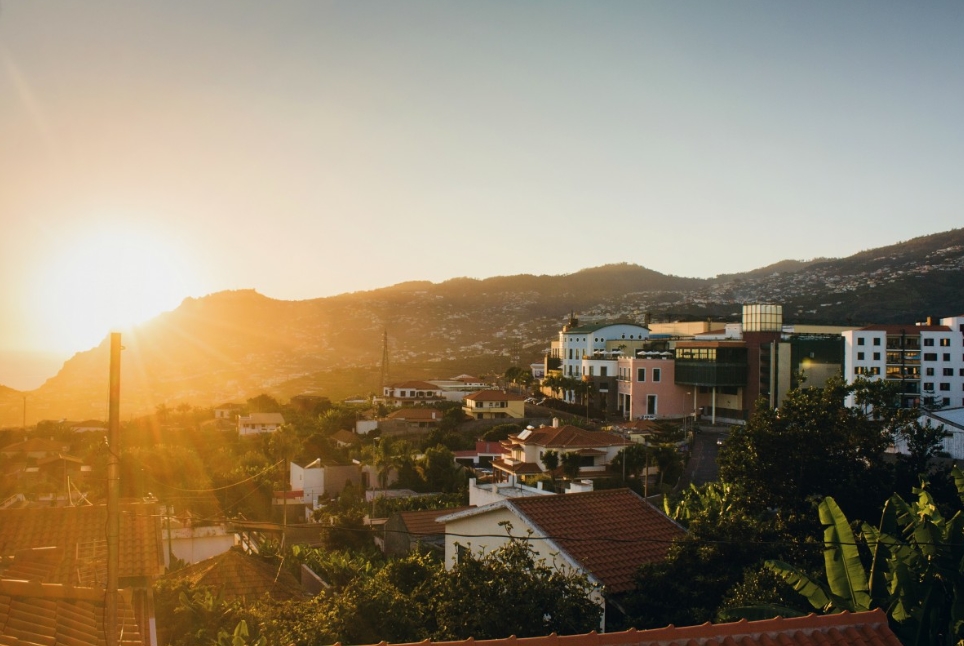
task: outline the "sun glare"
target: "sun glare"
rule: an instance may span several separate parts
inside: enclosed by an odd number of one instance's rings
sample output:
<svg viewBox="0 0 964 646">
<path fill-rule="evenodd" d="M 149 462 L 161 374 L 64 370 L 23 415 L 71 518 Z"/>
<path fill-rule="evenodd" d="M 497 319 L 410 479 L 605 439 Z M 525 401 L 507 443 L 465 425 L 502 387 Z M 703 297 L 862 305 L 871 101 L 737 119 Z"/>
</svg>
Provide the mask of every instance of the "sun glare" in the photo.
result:
<svg viewBox="0 0 964 646">
<path fill-rule="evenodd" d="M 46 263 L 44 273 L 37 286 L 36 298 L 42 313 L 50 347 L 73 351 L 85 350 L 95 346 L 111 331 L 124 330 L 175 307 L 189 294 L 188 275 L 176 246 L 156 233 L 128 228 L 118 229 L 100 228 L 75 238 Z"/>
</svg>

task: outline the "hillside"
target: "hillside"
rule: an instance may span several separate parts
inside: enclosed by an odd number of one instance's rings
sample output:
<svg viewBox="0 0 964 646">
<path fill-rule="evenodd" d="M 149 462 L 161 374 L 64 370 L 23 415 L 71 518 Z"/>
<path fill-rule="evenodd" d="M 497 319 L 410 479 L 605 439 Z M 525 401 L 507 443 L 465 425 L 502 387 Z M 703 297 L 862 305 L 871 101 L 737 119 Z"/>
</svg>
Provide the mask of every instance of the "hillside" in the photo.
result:
<svg viewBox="0 0 964 646">
<path fill-rule="evenodd" d="M 242 400 L 265 391 L 283 399 L 302 392 L 316 392 L 337 399 L 373 391 L 377 387 L 383 330 L 388 331 L 393 378 L 448 377 L 461 372 L 498 373 L 511 364 L 539 360 L 570 310 L 584 318 L 676 320 L 691 319 L 737 320 L 742 302 L 782 302 L 787 322 L 863 323 L 908 321 L 964 313 L 964 230 L 955 230 L 860 253 L 845 259 L 786 261 L 750 272 L 707 279 L 672 277 L 630 263 L 607 265 L 560 276 L 504 276 L 485 279 L 458 278 L 439 283 L 411 282 L 375 290 L 304 301 L 279 301 L 249 290 L 223 292 L 185 302 L 123 337 L 122 412 L 123 417 L 182 402 L 203 406 Z M 107 339 L 99 346 L 70 358 L 57 375 L 27 394 L 0 387 L 0 426 L 20 424 L 26 394 L 28 423 L 47 418 L 106 419 L 108 347 Z"/>
</svg>

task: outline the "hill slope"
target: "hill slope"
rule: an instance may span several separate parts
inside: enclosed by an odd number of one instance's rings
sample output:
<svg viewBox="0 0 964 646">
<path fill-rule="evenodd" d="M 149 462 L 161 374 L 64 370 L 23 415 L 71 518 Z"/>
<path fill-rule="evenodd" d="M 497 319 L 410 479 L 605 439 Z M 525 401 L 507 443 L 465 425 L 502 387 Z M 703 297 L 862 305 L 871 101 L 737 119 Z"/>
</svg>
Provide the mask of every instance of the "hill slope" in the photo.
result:
<svg viewBox="0 0 964 646">
<path fill-rule="evenodd" d="M 308 390 L 337 398 L 376 389 L 383 329 L 389 332 L 393 378 L 447 377 L 459 372 L 503 371 L 510 363 L 527 363 L 540 357 L 570 310 L 586 317 L 642 319 L 648 313 L 656 320 L 701 319 L 737 320 L 742 302 L 782 302 L 787 322 L 863 323 L 909 321 L 964 312 L 964 230 L 955 230 L 859 253 L 848 258 L 782 262 L 747 273 L 698 279 L 669 276 L 632 264 L 607 265 L 561 276 L 503 276 L 480 280 L 460 277 L 440 283 L 412 282 L 370 291 L 303 301 L 278 301 L 249 290 L 224 292 L 189 300 L 123 337 L 122 415 L 127 416 L 182 402 L 205 406 L 244 399 L 265 391 L 283 398 Z M 108 347 L 107 339 L 97 348 L 75 355 L 43 387 L 28 393 L 28 422 L 46 418 L 106 418 Z M 23 394 L 0 389 L 0 425 L 20 424 Z"/>
</svg>

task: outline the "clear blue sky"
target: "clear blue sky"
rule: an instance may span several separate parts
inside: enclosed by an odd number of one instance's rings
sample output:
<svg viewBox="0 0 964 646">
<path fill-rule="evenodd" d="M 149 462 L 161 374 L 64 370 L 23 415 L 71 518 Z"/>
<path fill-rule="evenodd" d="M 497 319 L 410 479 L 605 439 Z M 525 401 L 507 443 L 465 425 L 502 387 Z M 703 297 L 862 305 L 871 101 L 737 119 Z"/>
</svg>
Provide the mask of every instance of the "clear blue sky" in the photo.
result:
<svg viewBox="0 0 964 646">
<path fill-rule="evenodd" d="M 527 273 L 560 274 L 612 262 L 634 262 L 665 273 L 703 277 L 752 269 L 784 259 L 837 256 L 961 226 L 964 195 L 964 2 L 828 2 L 405 2 L 112 1 L 3 1 L 0 5 L 0 350 L 83 350 L 99 342 L 114 323 L 172 308 L 183 298 L 231 288 L 254 288 L 275 298 L 302 299 L 373 288 L 408 280 Z M 105 259 L 121 247 L 123 270 L 115 273 Z"/>
</svg>

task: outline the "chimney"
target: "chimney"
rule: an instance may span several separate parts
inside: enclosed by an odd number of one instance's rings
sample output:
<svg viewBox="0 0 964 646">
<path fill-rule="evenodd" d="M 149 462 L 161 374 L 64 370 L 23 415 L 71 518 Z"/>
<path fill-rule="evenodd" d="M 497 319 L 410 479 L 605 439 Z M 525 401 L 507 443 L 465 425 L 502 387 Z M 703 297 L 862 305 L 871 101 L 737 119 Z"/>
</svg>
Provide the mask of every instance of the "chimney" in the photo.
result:
<svg viewBox="0 0 964 646">
<path fill-rule="evenodd" d="M 553 417 L 552 422 L 552 427 L 555 428 L 559 428 L 560 426 L 560 422 L 559 418 L 555 417 Z"/>
<path fill-rule="evenodd" d="M 929 326 L 933 325 L 931 316 L 927 316 L 926 319 L 926 325 Z"/>
</svg>

